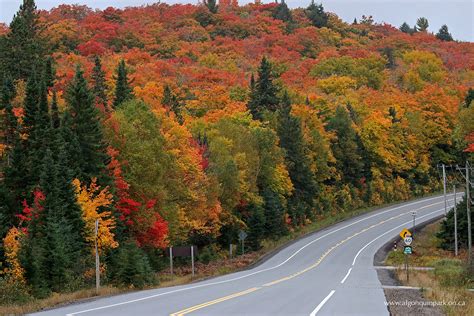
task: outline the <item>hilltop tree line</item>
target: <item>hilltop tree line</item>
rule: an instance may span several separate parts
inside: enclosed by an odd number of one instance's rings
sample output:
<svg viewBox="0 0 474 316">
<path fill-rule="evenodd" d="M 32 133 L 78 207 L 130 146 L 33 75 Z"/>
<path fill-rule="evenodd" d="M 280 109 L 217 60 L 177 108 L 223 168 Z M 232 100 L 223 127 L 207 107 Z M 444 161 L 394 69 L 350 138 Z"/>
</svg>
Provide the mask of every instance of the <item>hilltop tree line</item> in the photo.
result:
<svg viewBox="0 0 474 316">
<path fill-rule="evenodd" d="M 140 287 L 157 281 L 154 275 L 166 265 L 165 247 L 195 244 L 205 253 L 225 251 L 230 243 L 237 243 L 239 230 L 248 232 L 247 246 L 256 251 L 266 239 L 276 239 L 309 224 L 359 208 L 406 199 L 440 189 L 435 165 L 463 160 L 473 154 L 473 90 L 467 86 L 473 46 L 445 42 L 442 48 L 430 46 L 432 34 L 406 34 L 386 25 L 376 25 L 370 16 L 349 26 L 314 2 L 304 9 L 290 10 L 285 2 L 220 8 L 213 0 L 198 6 L 156 4 L 147 7 L 93 11 L 86 7 L 62 5 L 48 12 L 37 10 L 33 0 L 25 0 L 8 28 L 0 29 L 1 116 L 0 211 L 2 249 L 0 282 L 13 298 L 46 297 L 54 292 L 72 291 L 93 285 L 94 269 L 95 221 L 100 222 L 97 241 L 105 280 L 111 284 Z M 419 21 L 419 29 L 428 27 L 428 21 Z M 417 36 L 421 44 L 411 42 Z"/>
</svg>

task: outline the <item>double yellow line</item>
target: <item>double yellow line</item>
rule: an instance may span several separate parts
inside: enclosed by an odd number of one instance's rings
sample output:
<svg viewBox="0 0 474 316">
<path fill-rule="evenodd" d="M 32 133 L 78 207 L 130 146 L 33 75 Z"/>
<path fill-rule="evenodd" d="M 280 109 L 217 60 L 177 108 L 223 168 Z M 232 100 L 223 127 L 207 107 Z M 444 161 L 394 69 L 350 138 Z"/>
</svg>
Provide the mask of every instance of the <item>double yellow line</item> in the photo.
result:
<svg viewBox="0 0 474 316">
<path fill-rule="evenodd" d="M 398 218 L 407 214 L 408 213 L 404 213 L 394 216 L 365 228 L 342 240 L 330 248 L 326 250 L 316 262 L 308 267 L 304 269 L 292 274 L 265 284 L 260 287 L 256 287 L 236 293 L 207 302 L 187 308 L 177 312 L 169 315 L 171 316 L 181 316 L 206 307 L 228 300 L 251 293 L 266 287 L 272 286 L 285 281 L 292 279 L 317 267 L 333 250 L 355 237 L 373 228 L 383 224 L 394 219 Z M 419 208 L 422 209 L 432 205 Z"/>
<path fill-rule="evenodd" d="M 260 289 L 262 287 L 255 287 L 247 290 L 232 294 L 218 299 L 194 306 L 188 308 L 177 312 L 169 315 L 172 316 L 182 316 L 188 313 L 190 313 L 196 310 L 198 310 L 208 306 L 212 305 L 241 296 L 251 293 Z"/>
</svg>

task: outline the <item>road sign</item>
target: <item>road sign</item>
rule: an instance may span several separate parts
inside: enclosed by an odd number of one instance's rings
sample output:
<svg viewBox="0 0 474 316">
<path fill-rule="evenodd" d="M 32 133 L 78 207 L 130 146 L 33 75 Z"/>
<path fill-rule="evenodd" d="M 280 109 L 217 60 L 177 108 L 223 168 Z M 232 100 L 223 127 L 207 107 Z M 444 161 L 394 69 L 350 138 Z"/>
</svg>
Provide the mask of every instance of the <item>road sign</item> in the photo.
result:
<svg viewBox="0 0 474 316">
<path fill-rule="evenodd" d="M 399 236 L 400 235 L 402 239 L 403 239 L 408 236 L 412 236 L 411 235 L 410 231 L 406 228 L 405 228 L 400 232 Z"/>
<path fill-rule="evenodd" d="M 238 236 L 240 241 L 242 241 L 246 239 L 248 235 L 247 234 L 245 231 L 241 230 L 240 231 Z"/>
<path fill-rule="evenodd" d="M 404 243 L 408 246 L 410 246 L 413 240 L 414 239 L 410 236 L 408 236 L 404 238 Z"/>
<path fill-rule="evenodd" d="M 410 246 L 405 246 L 404 249 L 404 254 L 412 254 L 412 247 Z"/>
</svg>

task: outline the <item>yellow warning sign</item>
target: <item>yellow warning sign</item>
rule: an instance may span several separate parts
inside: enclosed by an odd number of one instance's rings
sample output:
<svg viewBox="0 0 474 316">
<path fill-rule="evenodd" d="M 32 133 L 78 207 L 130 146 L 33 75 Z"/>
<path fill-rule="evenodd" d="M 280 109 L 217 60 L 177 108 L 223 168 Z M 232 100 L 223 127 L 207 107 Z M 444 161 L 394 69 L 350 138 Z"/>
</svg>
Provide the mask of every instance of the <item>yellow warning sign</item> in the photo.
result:
<svg viewBox="0 0 474 316">
<path fill-rule="evenodd" d="M 400 235 L 403 240 L 406 237 L 411 236 L 411 232 L 406 228 L 405 228 L 400 232 L 399 236 Z"/>
</svg>

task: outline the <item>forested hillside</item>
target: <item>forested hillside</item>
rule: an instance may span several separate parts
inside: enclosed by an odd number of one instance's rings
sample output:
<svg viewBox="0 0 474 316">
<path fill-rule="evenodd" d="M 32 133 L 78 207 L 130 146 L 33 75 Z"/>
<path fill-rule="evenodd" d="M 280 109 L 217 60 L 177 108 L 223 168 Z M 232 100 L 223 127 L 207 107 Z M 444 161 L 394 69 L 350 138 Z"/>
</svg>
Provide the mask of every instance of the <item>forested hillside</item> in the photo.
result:
<svg viewBox="0 0 474 316">
<path fill-rule="evenodd" d="M 1 129 L 0 198 L 2 286 L 8 284 L 22 295 L 44 297 L 53 292 L 72 291 L 94 284 L 94 221 L 99 220 L 98 246 L 107 283 L 140 286 L 152 281 L 153 272 L 163 268 L 165 247 L 195 244 L 203 251 L 217 252 L 236 242 L 239 230 L 248 232 L 247 246 L 258 250 L 263 239 L 275 239 L 303 226 L 348 210 L 406 199 L 440 189 L 437 164 L 462 162 L 474 149 L 474 44 L 454 41 L 444 26 L 436 35 L 427 32 L 428 20 L 420 19 L 416 28 L 375 24 L 370 16 L 348 24 L 316 3 L 290 11 L 285 3 L 216 6 L 214 0 L 202 5 L 153 5 L 120 9 L 93 10 L 82 5 L 62 5 L 49 11 L 37 11 L 33 0 L 25 0 L 9 26 L 0 26 Z"/>
</svg>

